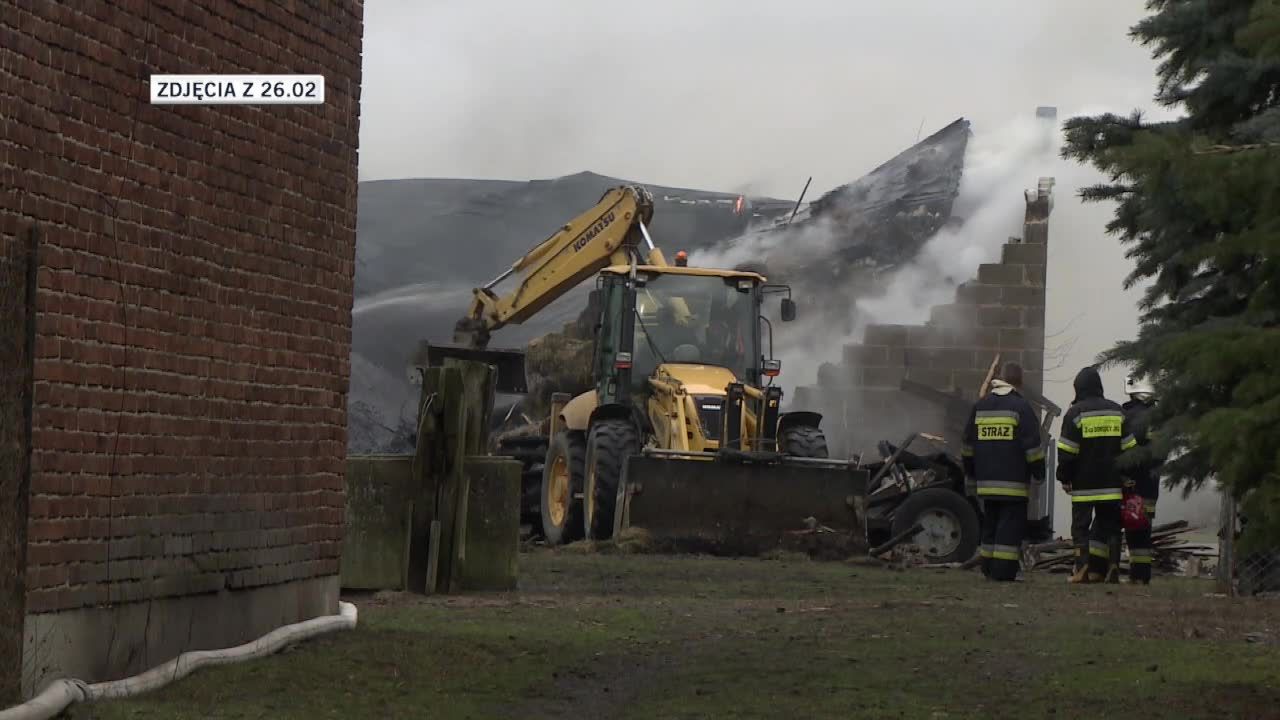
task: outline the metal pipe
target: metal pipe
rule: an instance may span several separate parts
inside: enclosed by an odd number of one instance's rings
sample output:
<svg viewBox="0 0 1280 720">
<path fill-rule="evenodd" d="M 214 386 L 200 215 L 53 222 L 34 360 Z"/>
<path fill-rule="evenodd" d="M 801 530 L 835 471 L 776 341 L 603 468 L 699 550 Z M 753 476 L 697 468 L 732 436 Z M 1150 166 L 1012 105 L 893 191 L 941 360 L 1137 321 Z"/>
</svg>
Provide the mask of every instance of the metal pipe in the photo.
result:
<svg viewBox="0 0 1280 720">
<path fill-rule="evenodd" d="M 490 289 L 507 278 L 508 277 L 515 272 L 515 267 L 513 266 L 500 275 L 483 286 L 486 290 Z"/>
<path fill-rule="evenodd" d="M 656 247 L 643 220 L 637 220 L 637 224 L 647 245 L 648 250 L 652 251 L 656 249 Z"/>
<path fill-rule="evenodd" d="M 809 458 L 783 455 L 779 458 L 783 464 L 823 467 L 837 469 L 854 468 L 853 464 L 847 461 L 827 458 Z M 647 448 L 642 450 L 641 454 L 654 457 L 688 457 L 692 459 L 715 459 L 718 453 L 706 451 L 687 451 L 652 448 Z"/>
<path fill-rule="evenodd" d="M 892 537 L 880 546 L 870 549 L 869 554 L 873 556 L 879 555 L 884 553 L 913 536 L 923 531 L 923 526 L 917 521 L 911 528 Z"/>
<path fill-rule="evenodd" d="M 794 219 L 800 207 L 809 186 L 812 180 L 812 176 L 810 176 L 805 185 L 795 205 L 787 223 L 789 225 Z"/>
</svg>

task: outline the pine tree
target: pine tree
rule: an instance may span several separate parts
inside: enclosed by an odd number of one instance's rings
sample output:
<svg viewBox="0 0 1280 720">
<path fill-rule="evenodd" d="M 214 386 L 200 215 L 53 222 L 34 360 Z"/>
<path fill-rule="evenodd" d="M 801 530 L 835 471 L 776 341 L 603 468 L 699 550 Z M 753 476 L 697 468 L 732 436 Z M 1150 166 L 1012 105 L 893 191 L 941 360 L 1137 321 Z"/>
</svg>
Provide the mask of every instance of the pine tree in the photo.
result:
<svg viewBox="0 0 1280 720">
<path fill-rule="evenodd" d="M 1175 121 L 1148 124 L 1140 114 L 1072 118 L 1066 124 L 1065 157 L 1092 164 L 1106 174 L 1111 182 L 1082 190 L 1084 201 L 1116 201 L 1117 209 L 1107 231 L 1118 236 L 1135 265 L 1125 287 L 1150 282 L 1142 300 L 1139 335 L 1101 354 L 1103 364 L 1125 364 L 1154 381 L 1159 393 L 1151 452 L 1166 458 L 1166 484 L 1191 492 L 1213 476 L 1245 504 L 1246 542 L 1280 542 L 1280 0 L 1150 0 L 1148 16 L 1131 29 L 1130 36 L 1151 49 L 1159 62 L 1157 102 L 1185 113 Z"/>
</svg>

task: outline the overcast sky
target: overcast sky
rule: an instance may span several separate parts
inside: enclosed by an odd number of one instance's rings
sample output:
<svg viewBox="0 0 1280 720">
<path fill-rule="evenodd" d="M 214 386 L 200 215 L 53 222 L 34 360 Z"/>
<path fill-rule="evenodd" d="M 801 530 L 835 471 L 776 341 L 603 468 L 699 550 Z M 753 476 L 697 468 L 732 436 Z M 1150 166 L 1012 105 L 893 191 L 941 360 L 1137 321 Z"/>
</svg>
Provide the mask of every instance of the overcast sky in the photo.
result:
<svg viewBox="0 0 1280 720">
<path fill-rule="evenodd" d="M 1074 112 L 1153 110 L 1155 60 L 1126 33 L 1145 12 L 1143 0 L 788 0 L 646 0 L 624 4 L 577 0 L 366 0 L 360 160 L 361 180 L 412 177 L 540 178 L 590 170 L 639 182 L 794 197 L 812 174 L 811 196 L 856 179 L 915 141 L 961 116 L 971 120 L 975 134 L 993 133 L 1041 105 L 1058 106 L 1063 120 Z M 1059 176 L 1051 234 L 1048 323 L 1050 351 L 1075 343 L 1048 378 L 1047 395 L 1066 407 L 1074 372 L 1111 343 L 1136 333 L 1138 291 L 1124 292 L 1120 284 L 1132 267 L 1115 240 L 1103 235 L 1110 208 L 1080 205 L 1073 192 L 1098 178 L 1062 165 L 1043 169 Z M 1121 371 L 1104 374 L 1109 396 L 1122 400 Z M 1026 188 L 1034 186 L 1038 172 L 1028 172 Z"/>
<path fill-rule="evenodd" d="M 622 5 L 581 0 L 366 0 L 360 178 L 443 177 L 545 178 L 587 169 L 643 182 L 732 190 L 743 186 L 792 198 L 812 173 L 816 192 L 853 180 L 914 141 L 923 120 L 926 133 L 964 115 L 978 133 L 1045 103 L 1069 109 L 1092 105 L 1125 110 L 1148 104 L 1153 88 L 1150 53 L 1126 38 L 1126 30 L 1142 13 L 1142 0 L 919 0 L 899 3 L 880 0 L 648 0 Z"/>
</svg>

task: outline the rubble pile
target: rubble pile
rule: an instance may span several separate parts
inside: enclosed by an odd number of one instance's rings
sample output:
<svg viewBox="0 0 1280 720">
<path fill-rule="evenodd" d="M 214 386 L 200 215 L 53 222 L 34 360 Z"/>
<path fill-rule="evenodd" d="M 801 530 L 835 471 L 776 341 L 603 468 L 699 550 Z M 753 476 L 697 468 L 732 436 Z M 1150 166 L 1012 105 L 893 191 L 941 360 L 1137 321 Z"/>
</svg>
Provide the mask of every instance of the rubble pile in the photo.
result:
<svg viewBox="0 0 1280 720">
<path fill-rule="evenodd" d="M 1193 568 L 1203 568 L 1204 559 L 1217 560 L 1217 549 L 1209 545 L 1186 542 L 1184 536 L 1201 529 L 1190 527 L 1186 520 L 1154 526 L 1152 534 L 1154 557 L 1154 570 L 1168 574 L 1187 574 Z M 1053 573 L 1066 573 L 1072 570 L 1074 557 L 1071 540 L 1059 539 L 1053 542 L 1030 546 L 1027 551 L 1027 566 L 1032 570 L 1043 570 Z M 1127 572 L 1127 555 L 1122 555 L 1121 570 Z"/>
</svg>

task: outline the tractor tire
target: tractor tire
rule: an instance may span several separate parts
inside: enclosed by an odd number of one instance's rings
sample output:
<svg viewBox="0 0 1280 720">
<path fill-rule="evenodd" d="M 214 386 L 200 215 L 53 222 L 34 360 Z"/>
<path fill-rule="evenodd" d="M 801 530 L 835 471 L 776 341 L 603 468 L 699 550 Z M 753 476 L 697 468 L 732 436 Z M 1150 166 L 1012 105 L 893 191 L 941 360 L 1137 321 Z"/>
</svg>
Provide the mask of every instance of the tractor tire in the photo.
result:
<svg viewBox="0 0 1280 720">
<path fill-rule="evenodd" d="M 978 514 L 966 498 L 949 489 L 933 488 L 911 493 L 893 512 L 890 535 L 895 536 L 910 529 L 918 520 L 924 527 L 923 531 L 904 542 L 917 544 L 930 563 L 964 562 L 975 556 L 980 540 L 980 524 Z"/>
<path fill-rule="evenodd" d="M 809 426 L 793 426 L 784 430 L 780 438 L 781 451 L 787 455 L 805 458 L 829 458 L 829 453 L 824 431 L 820 428 Z"/>
<path fill-rule="evenodd" d="M 540 512 L 543 537 L 547 545 L 557 546 L 581 539 L 583 526 L 583 503 L 574 497 L 583 487 L 586 442 L 582 432 L 562 431 L 551 438 L 543 467 L 540 500 Z"/>
<path fill-rule="evenodd" d="M 591 540 L 608 540 L 613 534 L 619 486 L 627 458 L 640 450 L 639 434 L 634 424 L 628 420 L 609 419 L 597 422 L 591 428 L 588 436 L 586 455 L 586 474 L 584 488 L 584 527 L 587 538 Z"/>
</svg>

